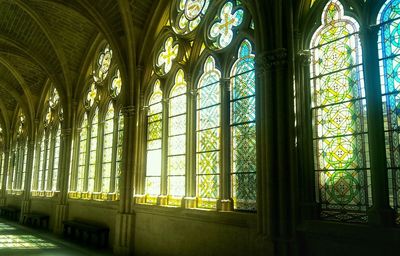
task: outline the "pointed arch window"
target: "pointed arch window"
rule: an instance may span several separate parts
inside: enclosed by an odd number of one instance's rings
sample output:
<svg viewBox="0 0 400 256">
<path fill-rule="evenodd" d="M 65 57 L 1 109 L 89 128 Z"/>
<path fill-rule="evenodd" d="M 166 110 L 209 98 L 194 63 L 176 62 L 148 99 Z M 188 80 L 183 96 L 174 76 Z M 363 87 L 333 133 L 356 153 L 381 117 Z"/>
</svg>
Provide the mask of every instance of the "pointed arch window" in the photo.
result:
<svg viewBox="0 0 400 256">
<path fill-rule="evenodd" d="M 322 24 L 313 35 L 310 46 L 312 55 L 310 88 L 311 94 L 311 107 L 313 118 L 313 137 L 317 194 L 317 200 L 321 207 L 321 218 L 326 219 L 365 222 L 367 207 L 371 205 L 370 178 L 366 118 L 366 104 L 363 73 L 362 52 L 359 37 L 359 24 L 355 19 L 344 15 L 344 8 L 338 0 L 330 0 L 324 8 L 321 20 Z"/>
<path fill-rule="evenodd" d="M 377 23 L 380 27 L 378 35 L 379 62 L 380 66 L 381 87 L 383 107 L 383 111 L 386 145 L 387 145 L 386 154 L 389 182 L 389 199 L 390 205 L 394 208 L 397 213 L 397 223 L 400 224 L 400 152 L 399 147 L 400 143 L 399 130 L 400 107 L 399 103 L 400 89 L 400 78 L 399 74 L 400 62 L 400 46 L 399 42 L 400 20 L 400 11 L 399 9 L 400 1 L 396 0 L 387 0 L 378 14 Z"/>
</svg>

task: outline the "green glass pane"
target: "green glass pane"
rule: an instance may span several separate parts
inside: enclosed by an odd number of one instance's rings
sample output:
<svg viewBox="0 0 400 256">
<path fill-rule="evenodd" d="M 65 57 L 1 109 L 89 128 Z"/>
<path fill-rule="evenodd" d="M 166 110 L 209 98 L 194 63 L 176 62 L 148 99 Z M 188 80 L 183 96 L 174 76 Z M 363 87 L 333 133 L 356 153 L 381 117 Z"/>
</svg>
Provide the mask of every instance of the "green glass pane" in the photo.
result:
<svg viewBox="0 0 400 256">
<path fill-rule="evenodd" d="M 162 104 L 160 101 L 159 103 L 152 105 L 150 105 L 148 115 L 151 116 L 149 115 L 154 115 L 162 112 Z"/>
<path fill-rule="evenodd" d="M 110 178 L 111 176 L 111 163 L 105 163 L 104 165 L 103 163 L 102 174 L 102 178 Z"/>
<path fill-rule="evenodd" d="M 157 176 L 161 175 L 161 150 L 153 150 L 147 152 L 147 169 L 146 176 Z"/>
<path fill-rule="evenodd" d="M 206 109 L 199 110 L 197 113 L 197 124 L 198 130 L 202 130 L 217 127 L 220 125 L 220 106 L 213 106 L 215 107 L 210 107 Z"/>
<path fill-rule="evenodd" d="M 178 116 L 169 118 L 169 134 L 170 136 L 184 134 L 186 133 L 186 115 L 182 115 Z"/>
<path fill-rule="evenodd" d="M 170 109 L 169 116 L 173 116 L 181 114 L 186 113 L 186 95 L 182 95 L 170 99 L 169 103 Z"/>
<path fill-rule="evenodd" d="M 238 123 L 255 121 L 255 110 L 255 96 L 238 100 L 237 100 L 231 103 L 231 112 L 232 110 L 231 116 L 232 120 L 231 121 L 232 124 Z"/>
<path fill-rule="evenodd" d="M 219 194 L 219 175 L 200 175 L 198 176 L 197 177 L 197 195 L 202 198 L 218 198 Z"/>
<path fill-rule="evenodd" d="M 219 128 L 215 128 L 217 129 L 210 129 L 198 132 L 197 133 L 197 152 L 209 151 L 214 150 L 218 150 L 220 146 Z"/>
<path fill-rule="evenodd" d="M 145 187 L 146 193 L 150 195 L 154 195 L 156 196 L 160 194 L 160 177 L 146 177 L 146 182 Z"/>
<path fill-rule="evenodd" d="M 147 142 L 147 148 L 148 150 L 159 149 L 161 148 L 161 141 L 159 138 L 158 140 L 154 140 L 150 141 Z"/>
<path fill-rule="evenodd" d="M 186 136 L 184 135 L 181 135 L 177 136 L 169 137 L 168 154 L 171 155 L 185 154 L 186 150 Z"/>
<path fill-rule="evenodd" d="M 242 172 L 256 172 L 256 128 L 254 123 L 244 125 L 236 126 L 232 127 L 232 160 L 231 158 L 232 171 L 233 173 Z"/>
<path fill-rule="evenodd" d="M 204 153 L 197 153 L 197 174 L 218 174 L 219 172 L 219 152 L 208 152 Z"/>
<path fill-rule="evenodd" d="M 168 194 L 174 196 L 184 196 L 185 194 L 185 177 L 183 176 L 172 176 L 168 177 Z"/>
<path fill-rule="evenodd" d="M 106 163 L 111 162 L 112 158 L 112 148 L 106 148 L 104 149 L 103 150 L 103 163 Z"/>
<path fill-rule="evenodd" d="M 158 122 L 149 123 L 148 126 L 148 140 L 153 140 L 158 139 L 162 137 L 162 122 L 160 121 L 156 121 Z"/>
<path fill-rule="evenodd" d="M 233 88 L 232 93 L 232 98 L 235 99 L 253 95 L 255 94 L 255 72 L 254 70 L 240 75 L 234 76 L 236 77 L 231 78 L 231 83 Z"/>
<path fill-rule="evenodd" d="M 89 192 L 93 192 L 94 190 L 94 180 L 93 178 L 89 178 L 88 181 L 88 187 L 87 191 Z"/>
<path fill-rule="evenodd" d="M 200 89 L 199 90 L 197 100 L 197 108 L 203 108 L 214 105 L 220 103 L 220 85 L 219 83 L 215 83 L 210 85 L 209 85 Z"/>
<path fill-rule="evenodd" d="M 186 165 L 186 156 L 184 155 L 182 156 L 172 156 L 168 157 L 168 175 L 185 175 Z"/>
<path fill-rule="evenodd" d="M 256 173 L 240 173 L 238 174 L 232 174 L 232 192 L 234 203 L 234 208 L 236 209 L 253 211 L 256 210 Z"/>
<path fill-rule="evenodd" d="M 96 151 L 90 151 L 89 162 L 91 164 L 95 164 L 96 162 Z"/>
<path fill-rule="evenodd" d="M 110 178 L 104 178 L 103 176 L 102 183 L 102 190 L 100 190 L 104 193 L 106 193 L 110 192 Z"/>
</svg>

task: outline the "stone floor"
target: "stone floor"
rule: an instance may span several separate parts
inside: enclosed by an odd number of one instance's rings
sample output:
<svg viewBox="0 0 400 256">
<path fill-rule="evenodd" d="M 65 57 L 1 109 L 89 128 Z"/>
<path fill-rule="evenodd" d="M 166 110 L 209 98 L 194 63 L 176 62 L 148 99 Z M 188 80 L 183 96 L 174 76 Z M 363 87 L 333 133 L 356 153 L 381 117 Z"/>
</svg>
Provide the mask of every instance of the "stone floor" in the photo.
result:
<svg viewBox="0 0 400 256">
<path fill-rule="evenodd" d="M 105 256 L 112 255 L 111 251 L 101 250 L 94 248 L 83 247 L 77 244 L 65 240 L 48 231 L 39 230 L 20 225 L 15 222 L 8 221 L 0 218 L 0 255 L 5 256 L 17 255 L 30 256 L 79 256 L 88 255 Z"/>
</svg>

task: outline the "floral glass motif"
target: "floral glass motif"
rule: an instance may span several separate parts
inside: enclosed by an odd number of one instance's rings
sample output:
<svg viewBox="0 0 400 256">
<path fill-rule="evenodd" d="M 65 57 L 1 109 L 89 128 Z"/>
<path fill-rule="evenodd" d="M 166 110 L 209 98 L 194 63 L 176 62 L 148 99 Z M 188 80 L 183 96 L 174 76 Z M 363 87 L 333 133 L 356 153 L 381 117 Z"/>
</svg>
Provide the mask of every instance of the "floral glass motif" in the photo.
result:
<svg viewBox="0 0 400 256">
<path fill-rule="evenodd" d="M 234 9 L 234 3 L 230 2 L 225 3 L 221 10 L 220 14 L 216 21 L 212 25 L 209 33 L 210 39 L 214 41 L 214 46 L 218 48 L 218 49 L 222 49 L 229 45 L 233 41 L 234 33 L 233 28 L 239 26 L 243 21 L 244 12 L 243 9 L 237 8 Z"/>
<path fill-rule="evenodd" d="M 197 185 L 198 207 L 203 208 L 216 208 L 216 201 L 219 197 L 220 151 L 220 111 L 221 97 L 220 84 L 221 72 L 216 68 L 214 58 L 210 56 L 205 61 L 203 73 L 200 78 L 197 87 L 197 126 L 196 132 L 197 136 L 196 147 L 196 169 Z"/>
<path fill-rule="evenodd" d="M 232 194 L 235 209 L 256 211 L 256 129 L 255 106 L 255 56 L 252 52 L 252 45 L 248 40 L 244 40 L 239 47 L 238 58 L 231 70 L 231 77 L 230 81 L 231 89 L 230 103 L 231 114 L 231 159 L 231 182 Z"/>
<path fill-rule="evenodd" d="M 106 45 L 102 52 L 100 54 L 98 58 L 98 62 L 97 63 L 98 67 L 97 74 L 94 76 L 94 80 L 97 82 L 101 82 L 102 81 L 107 77 L 111 63 L 112 59 L 112 51 L 109 45 Z"/>
<path fill-rule="evenodd" d="M 397 213 L 396 223 L 400 225 L 400 139 L 399 135 L 400 119 L 400 68 L 400 25 L 400 0 L 388 0 L 382 7 L 378 16 L 377 24 L 381 24 L 378 39 L 382 98 L 383 106 L 384 125 L 386 142 L 386 153 L 389 182 L 389 197 L 390 205 L 394 208 Z"/>
<path fill-rule="evenodd" d="M 177 2 L 178 8 L 178 14 L 176 18 L 176 25 L 173 27 L 175 32 L 179 34 L 187 34 L 193 31 L 197 28 L 201 21 L 203 17 L 207 11 L 210 1 L 208 0 L 181 0 Z"/>
<path fill-rule="evenodd" d="M 26 119 L 24 114 L 21 112 L 20 111 L 18 118 L 18 124 L 17 137 L 20 137 L 24 132 L 25 119 Z"/>
<path fill-rule="evenodd" d="M 160 88 L 160 82 L 161 81 L 157 80 L 154 85 L 154 89 L 149 101 L 148 113 L 147 118 L 147 153 L 146 176 L 145 191 L 149 196 L 147 202 L 156 204 L 156 197 L 160 194 L 161 178 L 162 154 L 162 110 L 163 112 L 162 104 L 163 94 Z"/>
<path fill-rule="evenodd" d="M 85 105 L 86 108 L 89 108 L 93 106 L 96 100 L 97 94 L 97 89 L 95 83 L 92 83 L 86 98 Z"/>
<path fill-rule="evenodd" d="M 111 96 L 115 98 L 116 97 L 120 94 L 122 86 L 122 80 L 121 78 L 119 68 L 116 72 L 115 76 L 112 81 L 111 86 Z"/>
<path fill-rule="evenodd" d="M 358 32 L 359 28 L 357 21 L 350 17 L 344 15 L 343 7 L 339 1 L 331 0 L 326 4 L 322 17 L 322 24 L 314 34 L 311 43 L 312 62 L 310 67 L 311 75 L 311 90 L 312 104 L 314 153 L 317 190 L 317 200 L 321 207 L 320 217 L 324 219 L 351 222 L 366 222 L 366 210 L 370 203 L 370 178 L 366 122 L 366 107 L 362 63 L 361 50 Z"/>
<path fill-rule="evenodd" d="M 186 89 L 186 83 L 183 70 L 180 70 L 176 73 L 174 85 L 170 93 L 169 102 L 169 125 L 168 148 L 168 180 L 167 182 L 168 186 L 168 194 L 172 196 L 181 197 L 185 196 L 185 184 L 186 162 Z"/>
<path fill-rule="evenodd" d="M 159 55 L 158 54 L 157 65 L 163 74 L 166 74 L 171 70 L 173 61 L 174 61 L 178 54 L 179 48 L 179 44 L 175 43 L 173 38 L 172 37 L 168 37 L 165 41 L 163 48 L 163 49 Z"/>
</svg>

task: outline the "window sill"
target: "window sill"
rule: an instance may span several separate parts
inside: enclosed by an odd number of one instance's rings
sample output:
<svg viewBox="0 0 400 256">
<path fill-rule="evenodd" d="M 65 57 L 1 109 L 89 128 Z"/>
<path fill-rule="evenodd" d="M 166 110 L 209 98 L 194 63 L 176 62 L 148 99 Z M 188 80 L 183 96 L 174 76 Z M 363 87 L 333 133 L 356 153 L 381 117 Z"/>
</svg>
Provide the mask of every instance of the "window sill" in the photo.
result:
<svg viewBox="0 0 400 256">
<path fill-rule="evenodd" d="M 6 190 L 6 194 L 8 195 L 15 196 L 22 196 L 24 194 L 24 190 Z"/>
<path fill-rule="evenodd" d="M 194 205 L 182 203 L 183 206 L 161 205 L 146 203 L 142 196 L 135 196 L 134 201 L 133 210 L 137 213 L 165 216 L 180 219 L 186 219 L 191 220 L 204 221 L 213 223 L 224 224 L 248 228 L 257 228 L 257 216 L 256 212 L 244 212 L 228 210 L 222 210 L 202 208 L 189 207 Z M 186 197 L 183 201 L 188 200 Z M 195 198 L 190 198 L 193 200 Z"/>
<path fill-rule="evenodd" d="M 115 193 L 111 193 L 91 192 L 83 192 L 72 191 L 68 192 L 68 198 L 71 199 L 79 200 L 92 201 L 107 201 L 105 202 L 114 201 L 118 201 L 119 199 L 119 194 Z"/>
<path fill-rule="evenodd" d="M 34 198 L 58 198 L 60 192 L 58 191 L 31 191 L 31 196 Z"/>
</svg>

